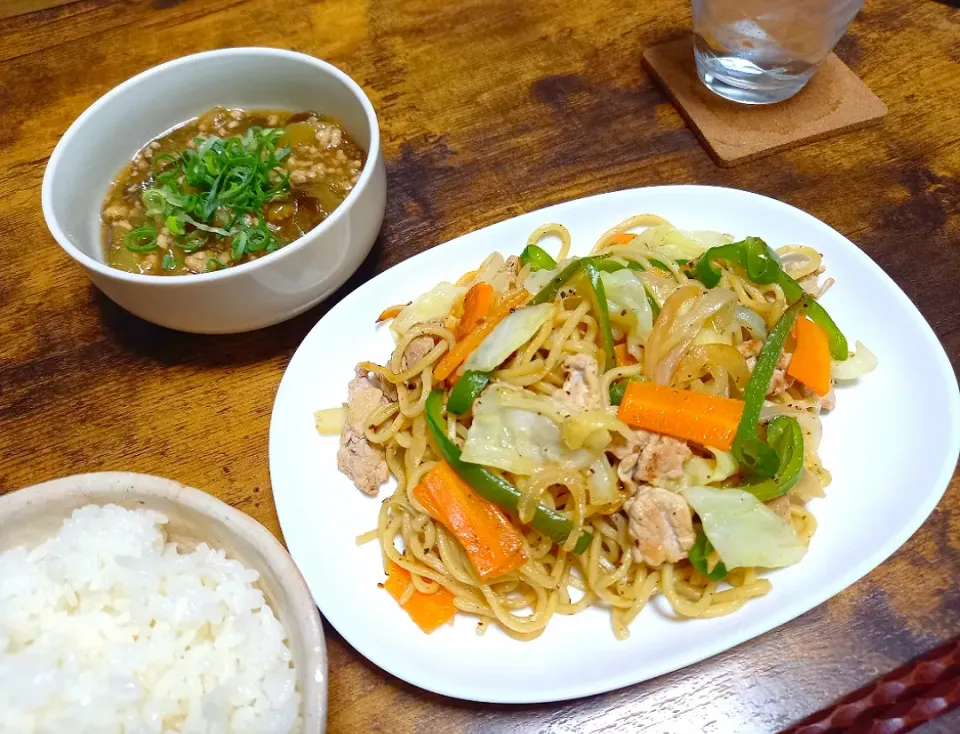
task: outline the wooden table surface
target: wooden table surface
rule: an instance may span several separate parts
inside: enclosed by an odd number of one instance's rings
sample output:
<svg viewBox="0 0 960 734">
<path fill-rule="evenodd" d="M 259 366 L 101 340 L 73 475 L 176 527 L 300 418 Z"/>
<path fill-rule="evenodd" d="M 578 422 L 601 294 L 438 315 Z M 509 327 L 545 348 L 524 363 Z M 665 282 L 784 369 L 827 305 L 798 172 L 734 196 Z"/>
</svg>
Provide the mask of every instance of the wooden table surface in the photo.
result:
<svg viewBox="0 0 960 734">
<path fill-rule="evenodd" d="M 584 195 L 653 184 L 696 183 L 739 187 L 781 199 L 814 214 L 859 244 L 898 282 L 932 325 L 957 368 L 960 358 L 960 11 L 931 0 L 870 0 L 837 51 L 890 108 L 882 126 L 723 171 L 713 164 L 640 64 L 645 47 L 683 35 L 690 27 L 689 3 L 679 0 L 564 2 L 557 0 L 387 0 L 295 2 L 275 0 L 83 0 L 64 7 L 0 22 L 0 493 L 61 475 L 100 470 L 130 470 L 165 475 L 212 492 L 280 534 L 268 476 L 267 433 L 273 395 L 292 352 L 330 305 L 365 279 L 434 244 L 517 214 Z M 359 274 L 331 301 L 283 325 L 246 335 L 203 337 L 169 332 L 137 320 L 103 298 L 48 235 L 40 210 L 40 184 L 47 158 L 62 132 L 97 97 L 136 72 L 184 54 L 234 45 L 274 45 L 315 54 L 341 67 L 367 90 L 380 116 L 389 180 L 387 213 L 381 236 Z M 330 732 L 774 732 L 960 632 L 960 482 L 956 476 L 940 506 L 902 550 L 856 585 L 797 620 L 709 661 L 625 690 L 564 704 L 511 707 L 468 704 L 430 695 L 397 681 L 364 660 L 330 628 Z M 960 732 L 957 712 L 927 730 Z"/>
</svg>

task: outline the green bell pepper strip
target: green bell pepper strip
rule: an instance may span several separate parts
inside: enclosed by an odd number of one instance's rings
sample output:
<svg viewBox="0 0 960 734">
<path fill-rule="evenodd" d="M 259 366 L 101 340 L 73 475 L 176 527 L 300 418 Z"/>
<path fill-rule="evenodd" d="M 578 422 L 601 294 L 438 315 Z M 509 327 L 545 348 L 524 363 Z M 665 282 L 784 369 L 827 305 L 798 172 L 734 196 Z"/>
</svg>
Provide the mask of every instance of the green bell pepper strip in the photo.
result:
<svg viewBox="0 0 960 734">
<path fill-rule="evenodd" d="M 779 283 L 788 302 L 792 304 L 804 298 L 806 294 L 801 286 L 783 270 L 776 253 L 760 238 L 749 237 L 740 242 L 710 248 L 699 259 L 693 269 L 694 276 L 710 289 L 720 283 L 721 271 L 713 263 L 718 260 L 742 266 L 751 281 L 760 284 Z M 806 312 L 827 334 L 831 357 L 837 361 L 845 361 L 849 356 L 847 340 L 826 310 L 813 299 L 807 299 Z"/>
<path fill-rule="evenodd" d="M 759 417 L 766 394 L 787 338 L 805 302 L 802 298 L 788 308 L 771 331 L 759 354 L 755 365 L 743 393 L 744 409 L 732 447 L 733 454 L 751 475 L 763 478 L 773 477 L 780 466 L 780 460 L 775 450 L 758 436 Z"/>
<path fill-rule="evenodd" d="M 636 271 L 647 271 L 641 263 L 634 261 L 628 261 L 624 264 L 605 256 L 593 257 L 595 266 L 599 269 L 605 272 L 616 272 L 625 268 Z M 654 259 L 650 259 L 651 264 L 656 268 L 664 270 L 670 270 L 665 264 L 658 260 Z"/>
<path fill-rule="evenodd" d="M 607 258 L 600 257 L 598 258 L 592 258 L 595 267 L 601 271 L 611 273 L 616 272 L 625 268 L 636 271 L 644 271 L 645 269 L 638 262 L 630 261 L 625 265 L 621 263 Z M 655 317 L 659 315 L 661 308 L 644 283 L 645 293 L 652 312 Z"/>
<path fill-rule="evenodd" d="M 710 581 L 719 581 L 726 577 L 728 572 L 723 562 L 719 561 L 712 570 L 708 571 L 707 559 L 714 549 L 705 533 L 701 531 L 695 541 L 688 553 L 688 557 L 693 567 Z"/>
<path fill-rule="evenodd" d="M 614 341 L 609 313 L 608 303 L 600 273 L 590 258 L 583 258 L 582 263 L 582 270 L 586 283 L 586 295 L 592 306 L 597 318 L 602 348 L 605 356 L 605 364 L 603 369 L 609 369 L 616 365 L 616 359 L 614 349 Z"/>
<path fill-rule="evenodd" d="M 578 276 L 582 274 L 586 282 L 584 287 L 578 289 L 582 295 L 590 301 L 596 316 L 607 368 L 615 364 L 614 342 L 605 292 L 595 258 L 585 257 L 573 261 L 538 292 L 531 302 L 531 306 L 551 302 L 563 286 Z"/>
<path fill-rule="evenodd" d="M 849 358 L 848 344 L 844 335 L 825 309 L 815 300 L 803 292 L 801 287 L 801 298 L 805 298 L 806 303 L 805 310 L 806 315 L 810 317 L 812 321 L 822 328 L 827 335 L 829 348 L 832 359 L 839 362 Z M 791 283 L 797 284 L 784 273 L 783 278 L 788 279 Z M 788 290 L 784 288 L 785 295 Z M 785 285 L 781 281 L 781 286 Z"/>
<path fill-rule="evenodd" d="M 467 370 L 458 380 L 451 391 L 448 398 L 447 411 L 455 415 L 463 415 L 471 406 L 476 398 L 486 386 L 490 379 L 490 372 Z"/>
<path fill-rule="evenodd" d="M 742 241 L 710 248 L 699 258 L 694 269 L 696 277 L 709 288 L 714 288 L 720 283 L 721 271 L 713 265 L 714 261 L 720 260 L 743 267 L 751 281 L 760 284 L 768 284 L 778 282 L 779 276 L 783 271 L 776 253 L 759 237 L 748 237 Z"/>
<path fill-rule="evenodd" d="M 754 484 L 744 485 L 739 488 L 752 494 L 759 500 L 765 502 L 785 494 L 796 485 L 800 478 L 804 465 L 804 442 L 801 427 L 795 418 L 781 415 L 772 419 L 767 426 L 767 442 L 774 450 L 778 456 L 779 466 L 776 474 L 772 477 Z"/>
<path fill-rule="evenodd" d="M 532 271 L 545 270 L 550 270 L 557 267 L 557 263 L 545 250 L 534 244 L 530 244 L 525 247 L 519 258 L 522 265 L 530 265 Z"/>
<path fill-rule="evenodd" d="M 461 450 L 447 437 L 442 414 L 442 391 L 435 390 L 426 398 L 425 413 L 428 427 L 441 456 L 468 485 L 481 496 L 515 514 L 520 500 L 520 492 L 508 482 L 480 465 L 461 461 Z M 540 503 L 531 522 L 532 526 L 558 544 L 563 544 L 574 529 L 574 523 L 564 515 Z M 589 546 L 593 537 L 590 532 L 583 530 L 576 543 L 573 552 L 580 556 Z"/>
<path fill-rule="evenodd" d="M 614 260 L 603 257 L 594 258 L 594 264 L 595 268 L 603 272 L 613 273 L 633 265 L 638 267 L 630 269 L 641 269 L 638 263 L 631 263 L 627 265 Z"/>
<path fill-rule="evenodd" d="M 610 401 L 611 405 L 619 406 L 622 401 L 627 385 L 632 382 L 643 381 L 647 379 L 639 375 L 635 375 L 628 378 L 615 381 L 610 386 L 609 391 Z"/>
<path fill-rule="evenodd" d="M 625 267 L 637 271 L 646 271 L 642 264 L 636 261 L 628 260 L 626 265 L 611 259 L 606 255 L 593 258 L 598 268 L 607 272 L 615 272 Z M 648 258 L 649 262 L 656 268 L 666 271 L 670 271 L 670 268 L 663 262 L 654 258 Z M 682 259 L 678 259 L 675 261 L 678 266 L 686 265 L 690 260 Z"/>
<path fill-rule="evenodd" d="M 536 295 L 532 300 L 530 305 L 537 305 L 552 302 L 563 286 L 575 276 L 581 272 L 583 259 L 577 259 L 565 266 L 561 272 L 552 278 Z"/>
</svg>

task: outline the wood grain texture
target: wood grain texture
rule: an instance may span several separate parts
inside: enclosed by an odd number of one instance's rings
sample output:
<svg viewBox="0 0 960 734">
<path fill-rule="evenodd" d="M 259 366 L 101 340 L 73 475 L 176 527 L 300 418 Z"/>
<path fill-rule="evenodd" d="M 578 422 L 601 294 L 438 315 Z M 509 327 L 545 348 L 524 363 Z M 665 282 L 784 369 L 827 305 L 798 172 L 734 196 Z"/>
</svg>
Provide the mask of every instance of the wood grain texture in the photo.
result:
<svg viewBox="0 0 960 734">
<path fill-rule="evenodd" d="M 0 19 L 30 13 L 41 10 L 46 10 L 68 4 L 78 0 L 3 0 L 0 4 Z"/>
<path fill-rule="evenodd" d="M 930 0 L 871 0 L 838 48 L 838 54 L 890 108 L 883 125 L 729 169 L 717 169 L 640 64 L 644 48 L 684 35 L 691 26 L 687 2 L 515 0 L 389 0 L 285 2 L 278 0 L 83 0 L 57 9 L 0 22 L 0 486 L 0 492 L 75 472 L 120 469 L 162 474 L 205 489 L 254 516 L 279 536 L 267 468 L 267 435 L 271 402 L 285 365 L 308 330 L 342 294 L 377 272 L 435 244 L 510 216 L 575 197 L 634 186 L 685 182 L 734 186 L 776 197 L 811 212 L 860 244 L 913 299 L 945 345 L 955 368 L 960 364 L 960 73 L 960 13 Z M 285 324 L 245 336 L 202 337 L 177 334 L 142 323 L 103 298 L 47 234 L 40 210 L 40 183 L 47 158 L 61 133 L 84 108 L 118 82 L 150 66 L 198 50 L 255 43 L 295 49 L 329 59 L 366 88 L 380 116 L 389 178 L 388 211 L 381 236 L 360 272 L 330 301 Z M 471 705 L 425 694 L 379 672 L 330 631 L 330 732 L 346 732 L 772 732 L 785 727 L 960 632 L 960 481 L 956 476 L 942 503 L 920 531 L 892 558 L 855 586 L 792 623 L 704 663 L 625 690 L 565 704 L 507 707 Z M 930 732 L 960 732 L 960 717 L 928 726 Z"/>
</svg>

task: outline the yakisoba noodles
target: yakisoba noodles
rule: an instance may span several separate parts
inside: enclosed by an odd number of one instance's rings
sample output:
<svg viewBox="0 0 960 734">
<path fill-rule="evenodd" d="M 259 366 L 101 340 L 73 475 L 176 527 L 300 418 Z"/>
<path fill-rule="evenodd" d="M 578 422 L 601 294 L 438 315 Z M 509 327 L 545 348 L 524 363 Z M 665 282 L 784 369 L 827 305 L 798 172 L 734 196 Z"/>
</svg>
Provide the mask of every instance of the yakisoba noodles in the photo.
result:
<svg viewBox="0 0 960 734">
<path fill-rule="evenodd" d="M 342 433 L 337 465 L 370 495 L 392 475 L 397 489 L 380 506 L 377 528 L 358 539 L 381 544 L 389 592 L 427 632 L 460 612 L 479 618 L 479 633 L 492 624 L 521 641 L 538 637 L 554 615 L 571 615 L 596 605 L 609 611 L 615 637 L 625 639 L 631 622 L 654 596 L 661 593 L 678 617 L 699 618 L 729 614 L 772 588 L 762 569 L 798 563 L 817 527 L 806 502 L 821 495 L 831 476 L 819 462 L 820 412 L 834 408 L 833 382 L 854 379 L 874 368 L 876 359 L 861 345 L 851 354 L 842 333 L 816 299 L 830 282 L 821 285 L 822 256 L 811 247 L 790 245 L 774 251 L 756 237 L 736 242 L 728 234 L 680 231 L 658 216 L 639 214 L 606 231 L 586 258 L 571 258 L 571 235 L 561 224 L 546 224 L 533 232 L 521 257 L 492 254 L 478 268 L 381 314 L 397 344 L 387 363 L 360 362 L 345 408 L 317 413 L 321 433 Z"/>
</svg>

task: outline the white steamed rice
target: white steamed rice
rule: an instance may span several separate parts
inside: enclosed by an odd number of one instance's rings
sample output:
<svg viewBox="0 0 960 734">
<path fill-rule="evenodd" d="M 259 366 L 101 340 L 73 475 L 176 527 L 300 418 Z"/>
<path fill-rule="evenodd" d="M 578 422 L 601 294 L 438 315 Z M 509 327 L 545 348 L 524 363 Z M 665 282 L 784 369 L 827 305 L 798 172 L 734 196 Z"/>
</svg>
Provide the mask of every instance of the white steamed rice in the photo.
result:
<svg viewBox="0 0 960 734">
<path fill-rule="evenodd" d="M 167 544 L 161 527 L 167 518 L 157 512 L 91 505 L 75 511 L 56 535 L 30 551 L 22 547 L 0 553 L 0 731 L 4 734 L 62 734 L 261 733 L 279 734 L 300 730 L 300 697 L 285 632 L 254 583 L 260 575 L 202 543 L 193 553 L 179 553 L 175 544 Z"/>
</svg>

